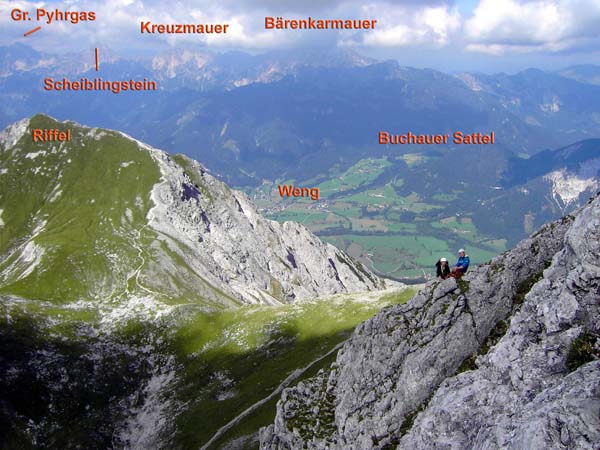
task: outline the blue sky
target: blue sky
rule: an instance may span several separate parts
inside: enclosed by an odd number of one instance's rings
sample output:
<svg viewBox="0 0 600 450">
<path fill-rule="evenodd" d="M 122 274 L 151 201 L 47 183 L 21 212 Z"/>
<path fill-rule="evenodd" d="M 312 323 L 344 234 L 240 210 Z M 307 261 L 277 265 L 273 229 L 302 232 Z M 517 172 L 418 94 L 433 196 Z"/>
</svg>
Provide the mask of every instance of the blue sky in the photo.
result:
<svg viewBox="0 0 600 450">
<path fill-rule="evenodd" d="M 253 52 L 308 47 L 335 47 L 351 50 L 380 59 L 397 59 L 404 65 L 435 68 L 448 71 L 473 70 L 488 72 L 505 71 L 512 72 L 526 67 L 559 68 L 575 64 L 600 64 L 600 0 L 380 0 L 363 1 L 275 0 L 213 0 L 177 1 L 151 0 L 79 0 L 46 1 L 11 0 L 0 2 L 0 44 L 25 43 L 39 50 L 54 52 L 77 52 L 93 47 L 106 48 L 117 54 L 158 53 L 168 49 L 183 47 L 207 48 L 216 51 L 235 49 Z M 375 30 L 344 31 L 264 30 L 264 19 L 266 15 L 288 18 L 304 18 L 310 15 L 316 18 L 354 19 L 363 18 L 379 20 Z M 18 22 L 11 20 L 10 13 L 15 7 L 32 13 L 39 8 L 97 12 L 97 21 L 74 25 L 65 23 L 43 24 L 41 30 L 25 38 L 22 33 L 38 25 L 36 21 Z M 140 20 L 150 20 L 156 23 L 230 23 L 228 35 L 204 36 L 141 35 Z"/>
</svg>

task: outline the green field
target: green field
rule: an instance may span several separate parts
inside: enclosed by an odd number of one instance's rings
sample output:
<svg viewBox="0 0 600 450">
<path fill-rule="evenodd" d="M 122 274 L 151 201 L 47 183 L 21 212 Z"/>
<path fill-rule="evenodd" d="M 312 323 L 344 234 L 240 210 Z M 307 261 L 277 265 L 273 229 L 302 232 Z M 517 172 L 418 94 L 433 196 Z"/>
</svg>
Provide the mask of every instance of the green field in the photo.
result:
<svg viewBox="0 0 600 450">
<path fill-rule="evenodd" d="M 378 159 L 368 158 L 360 161 L 342 173 L 335 173 L 333 177 L 329 180 L 321 183 L 317 186 L 321 189 L 321 194 L 325 195 L 357 188 L 360 186 L 365 185 L 374 180 L 382 173 L 385 168 L 391 165 L 387 159 Z"/>
<path fill-rule="evenodd" d="M 463 191 L 438 192 L 427 198 L 414 192 L 406 192 L 403 178 L 395 173 L 390 173 L 388 182 L 374 181 L 394 164 L 384 159 L 364 159 L 344 171 L 332 172 L 328 180 L 319 184 L 322 198 L 317 202 L 303 201 L 271 195 L 273 186 L 266 184 L 255 190 L 246 191 L 268 217 L 281 222 L 292 220 L 304 224 L 324 239 L 346 251 L 379 274 L 404 279 L 425 278 L 432 275 L 432 268 L 438 258 L 445 256 L 452 262 L 459 247 L 465 247 L 475 265 L 484 262 L 506 249 L 507 241 L 480 233 L 468 212 L 457 215 L 454 206 L 460 201 Z M 427 161 L 429 157 L 419 154 L 408 154 L 395 158 L 404 162 L 410 171 Z"/>
</svg>

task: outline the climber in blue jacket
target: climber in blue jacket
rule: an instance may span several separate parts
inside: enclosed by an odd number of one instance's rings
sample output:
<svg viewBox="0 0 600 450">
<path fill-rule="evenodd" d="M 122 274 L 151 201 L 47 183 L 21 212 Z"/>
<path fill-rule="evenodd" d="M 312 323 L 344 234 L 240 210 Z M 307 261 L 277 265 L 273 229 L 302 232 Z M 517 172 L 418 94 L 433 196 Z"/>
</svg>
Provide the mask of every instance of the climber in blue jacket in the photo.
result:
<svg viewBox="0 0 600 450">
<path fill-rule="evenodd" d="M 461 248 L 458 253 L 459 257 L 455 266 L 452 272 L 451 276 L 455 278 L 461 278 L 467 271 L 470 263 L 470 259 L 468 255 L 466 255 L 465 250 Z"/>
</svg>

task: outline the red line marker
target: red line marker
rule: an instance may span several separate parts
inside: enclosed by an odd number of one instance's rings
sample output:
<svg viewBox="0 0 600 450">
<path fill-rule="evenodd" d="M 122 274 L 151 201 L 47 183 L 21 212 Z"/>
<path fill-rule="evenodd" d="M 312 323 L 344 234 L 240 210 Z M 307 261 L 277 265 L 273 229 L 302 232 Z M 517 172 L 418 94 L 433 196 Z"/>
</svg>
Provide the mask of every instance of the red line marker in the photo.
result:
<svg viewBox="0 0 600 450">
<path fill-rule="evenodd" d="M 40 30 L 43 27 L 39 26 L 25 33 L 24 36 L 26 37 L 35 32 Z"/>
<path fill-rule="evenodd" d="M 96 71 L 99 71 L 99 52 L 98 48 L 95 48 L 95 55 Z"/>
</svg>

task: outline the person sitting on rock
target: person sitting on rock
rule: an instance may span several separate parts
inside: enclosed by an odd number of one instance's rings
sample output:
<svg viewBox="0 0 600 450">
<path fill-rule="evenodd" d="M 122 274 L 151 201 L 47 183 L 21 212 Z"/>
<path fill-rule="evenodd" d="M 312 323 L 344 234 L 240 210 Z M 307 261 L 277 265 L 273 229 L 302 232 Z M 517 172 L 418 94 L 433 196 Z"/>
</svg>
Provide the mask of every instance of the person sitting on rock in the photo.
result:
<svg viewBox="0 0 600 450">
<path fill-rule="evenodd" d="M 449 266 L 446 258 L 443 257 L 435 264 L 436 268 L 436 275 L 438 279 L 442 279 L 443 280 L 449 277 L 450 273 L 450 268 Z"/>
<path fill-rule="evenodd" d="M 466 255 L 465 250 L 461 248 L 458 253 L 460 254 L 455 267 L 450 275 L 452 277 L 457 278 L 461 278 L 467 271 L 470 263 L 470 259 L 468 255 Z"/>
</svg>

